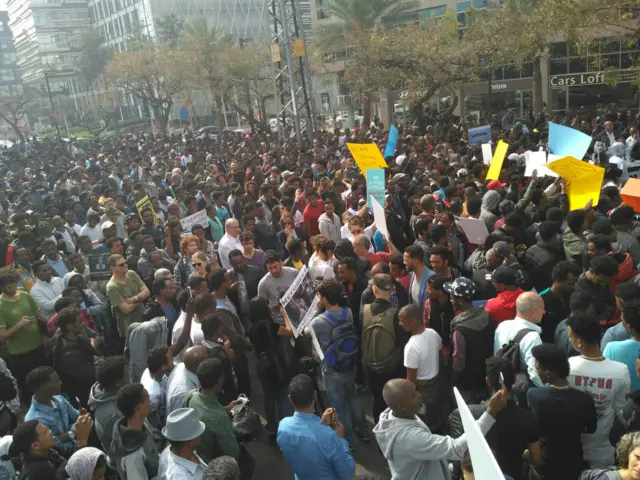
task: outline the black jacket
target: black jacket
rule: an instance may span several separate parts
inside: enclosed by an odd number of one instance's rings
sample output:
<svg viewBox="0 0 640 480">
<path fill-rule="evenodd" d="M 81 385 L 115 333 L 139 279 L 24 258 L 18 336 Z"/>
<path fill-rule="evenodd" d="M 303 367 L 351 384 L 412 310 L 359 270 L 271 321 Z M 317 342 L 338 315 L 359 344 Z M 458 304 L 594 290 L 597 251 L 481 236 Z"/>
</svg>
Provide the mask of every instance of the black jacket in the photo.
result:
<svg viewBox="0 0 640 480">
<path fill-rule="evenodd" d="M 162 308 L 157 302 L 156 298 L 152 297 L 148 302 L 143 313 L 143 321 L 148 321 L 158 317 L 164 317 L 166 316 Z M 174 308 L 177 314 L 179 315 L 181 310 L 177 303 L 176 299 L 170 299 L 170 303 Z"/>
<path fill-rule="evenodd" d="M 609 434 L 610 443 L 615 447 L 622 436 L 627 433 L 640 430 L 640 391 L 635 391 L 627 395 L 627 400 L 623 407 L 615 415 L 613 425 Z"/>
<path fill-rule="evenodd" d="M 19 480 L 56 480 L 56 472 L 65 460 L 59 453 L 54 450 L 50 450 L 47 455 L 25 455 L 23 458 L 20 470 Z"/>
<path fill-rule="evenodd" d="M 209 359 L 214 358 L 218 359 L 222 362 L 224 371 L 224 377 L 223 390 L 219 394 L 218 399 L 221 405 L 227 405 L 238 397 L 238 394 L 234 379 L 232 363 L 226 352 L 224 350 L 223 346 L 216 342 L 204 339 L 201 344 L 207 349 Z"/>
<path fill-rule="evenodd" d="M 63 336 L 59 329 L 51 340 L 54 367 L 63 383 L 66 391 L 72 396 L 86 396 L 90 388 L 95 382 L 95 376 L 94 357 L 96 353 L 94 349 L 85 336 L 79 336 L 78 340 L 67 340 Z"/>
<path fill-rule="evenodd" d="M 540 240 L 526 251 L 525 258 L 525 265 L 532 279 L 533 285 L 538 292 L 550 287 L 552 283 L 551 274 L 553 267 L 560 261 L 565 260 L 564 250 L 557 248 L 557 245 L 552 242 L 547 242 Z"/>
<path fill-rule="evenodd" d="M 609 283 L 601 285 L 594 283 L 587 279 L 586 274 L 581 274 L 576 284 L 576 291 L 580 290 L 585 291 L 593 298 L 593 305 L 597 319 L 603 324 L 605 324 L 612 318 L 616 311 L 616 302 L 614 294 L 611 291 Z"/>
</svg>

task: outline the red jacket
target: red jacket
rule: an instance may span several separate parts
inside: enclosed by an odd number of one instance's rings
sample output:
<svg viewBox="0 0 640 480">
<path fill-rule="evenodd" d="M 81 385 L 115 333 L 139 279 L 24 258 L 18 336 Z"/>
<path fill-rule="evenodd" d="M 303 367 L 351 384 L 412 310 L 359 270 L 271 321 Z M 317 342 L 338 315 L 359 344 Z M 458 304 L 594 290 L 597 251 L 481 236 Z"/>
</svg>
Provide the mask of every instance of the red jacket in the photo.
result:
<svg viewBox="0 0 640 480">
<path fill-rule="evenodd" d="M 520 287 L 512 291 L 503 291 L 498 293 L 497 297 L 489 300 L 486 305 L 485 309 L 489 314 L 493 320 L 496 327 L 497 325 L 506 320 L 513 320 L 516 316 L 516 300 L 520 294 L 525 293 Z"/>
<path fill-rule="evenodd" d="M 618 271 L 615 276 L 611 279 L 610 286 L 612 291 L 615 295 L 615 288 L 620 284 L 631 280 L 638 273 L 634 265 L 631 255 L 627 253 L 615 252 L 608 254 L 618 261 Z"/>
</svg>

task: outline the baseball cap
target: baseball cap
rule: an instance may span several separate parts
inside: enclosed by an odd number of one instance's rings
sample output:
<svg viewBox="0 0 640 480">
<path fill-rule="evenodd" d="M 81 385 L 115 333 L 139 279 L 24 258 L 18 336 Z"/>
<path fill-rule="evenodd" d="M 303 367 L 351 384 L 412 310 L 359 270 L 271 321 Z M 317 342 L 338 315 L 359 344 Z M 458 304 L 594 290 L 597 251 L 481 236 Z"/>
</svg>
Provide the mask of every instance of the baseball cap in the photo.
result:
<svg viewBox="0 0 640 480">
<path fill-rule="evenodd" d="M 474 296 L 477 291 L 477 288 L 473 281 L 465 277 L 461 277 L 456 279 L 452 282 L 445 283 L 443 286 L 445 291 L 451 295 L 457 297 L 461 297 L 470 300 L 472 300 Z"/>
<path fill-rule="evenodd" d="M 513 286 L 517 285 L 517 278 L 515 272 L 512 268 L 506 266 L 502 266 L 493 271 L 492 277 L 492 281 L 497 284 Z"/>
<path fill-rule="evenodd" d="M 101 227 L 103 230 L 111 227 L 114 226 L 114 223 L 108 220 L 103 223 L 102 223 Z"/>
<path fill-rule="evenodd" d="M 378 274 L 373 277 L 373 283 L 375 287 L 379 289 L 387 292 L 392 290 L 394 286 L 393 281 L 390 275 L 384 274 Z"/>
<path fill-rule="evenodd" d="M 462 168 L 457 171 L 456 175 L 458 178 L 462 178 L 468 175 L 468 173 L 467 169 L 463 168 Z"/>
<path fill-rule="evenodd" d="M 503 183 L 497 180 L 492 180 L 487 184 L 487 188 L 490 190 L 495 190 L 506 187 L 506 183 Z"/>
<path fill-rule="evenodd" d="M 493 244 L 492 248 L 493 248 L 499 251 L 502 256 L 507 257 L 509 256 L 511 252 L 508 243 L 504 241 L 498 241 Z"/>
<path fill-rule="evenodd" d="M 397 173 L 393 176 L 393 180 L 400 180 L 407 177 L 407 175 L 403 173 Z"/>
</svg>

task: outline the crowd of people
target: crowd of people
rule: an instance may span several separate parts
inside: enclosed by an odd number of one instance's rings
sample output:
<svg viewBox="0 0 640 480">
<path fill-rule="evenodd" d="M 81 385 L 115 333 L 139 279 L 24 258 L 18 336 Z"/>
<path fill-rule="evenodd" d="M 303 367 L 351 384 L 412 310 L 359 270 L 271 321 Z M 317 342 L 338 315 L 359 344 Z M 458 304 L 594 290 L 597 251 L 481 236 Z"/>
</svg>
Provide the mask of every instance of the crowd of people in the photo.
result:
<svg viewBox="0 0 640 480">
<path fill-rule="evenodd" d="M 0 471 L 9 479 L 243 479 L 267 477 L 245 446 L 255 437 L 240 432 L 245 398 L 261 389 L 266 433 L 299 479 L 349 479 L 355 475 L 354 451 L 375 439 L 394 479 L 442 480 L 475 478 L 462 423 L 453 395 L 454 386 L 468 405 L 506 478 L 514 480 L 640 480 L 640 221 L 620 196 L 630 152 L 637 146 L 636 118 L 612 106 L 590 124 L 572 122 L 594 138 L 584 159 L 607 169 L 599 198 L 571 211 L 563 178 L 525 174 L 525 152 L 547 149 L 548 121 L 492 123 L 493 144 L 502 139 L 510 145 L 498 179 L 489 181 L 481 146 L 468 144 L 468 129 L 478 125 L 456 118 L 438 119 L 424 130 L 402 125 L 394 155 L 386 158 L 385 229 L 376 228 L 365 179 L 346 143 L 374 143 L 385 149 L 389 131 L 377 121 L 367 129 L 324 131 L 303 146 L 262 131 L 205 137 L 143 134 L 93 140 L 86 149 L 36 138 L 5 148 L 0 157 L 0 311 Z M 290 315 L 282 299 L 302 274 L 318 296 L 305 324 Z M 480 244 L 472 244 L 457 220 L 465 217 L 484 222 L 489 233 Z M 372 405 L 373 425 L 363 412 Z"/>
</svg>

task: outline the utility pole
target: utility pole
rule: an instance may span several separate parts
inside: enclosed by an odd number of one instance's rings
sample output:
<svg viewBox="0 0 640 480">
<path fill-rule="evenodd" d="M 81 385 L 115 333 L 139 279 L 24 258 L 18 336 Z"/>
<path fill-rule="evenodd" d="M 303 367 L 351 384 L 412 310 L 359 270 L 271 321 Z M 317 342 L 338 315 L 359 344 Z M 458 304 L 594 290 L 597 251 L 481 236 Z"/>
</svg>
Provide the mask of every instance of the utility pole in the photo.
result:
<svg viewBox="0 0 640 480">
<path fill-rule="evenodd" d="M 303 132 L 306 132 L 307 139 L 312 140 L 314 136 L 314 99 L 311 93 L 311 83 L 309 79 L 310 68 L 307 56 L 303 29 L 301 27 L 301 17 L 299 0 L 270 0 L 269 7 L 269 13 L 273 20 L 272 59 L 275 71 L 274 80 L 276 103 L 280 102 L 278 116 L 283 121 L 279 129 L 285 129 L 287 116 L 292 118 L 298 145 L 301 149 L 303 145 Z M 294 60 L 298 57 L 298 68 L 294 68 Z"/>
<path fill-rule="evenodd" d="M 58 120 L 57 115 L 54 109 L 54 104 L 48 76 L 48 74 L 45 70 L 44 74 L 46 85 L 48 96 L 49 98 L 51 114 L 54 115 L 56 129 L 57 135 L 58 140 L 61 140 L 61 136 L 59 124 Z"/>
</svg>

